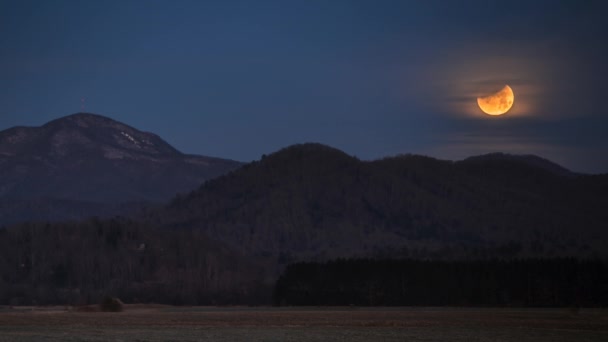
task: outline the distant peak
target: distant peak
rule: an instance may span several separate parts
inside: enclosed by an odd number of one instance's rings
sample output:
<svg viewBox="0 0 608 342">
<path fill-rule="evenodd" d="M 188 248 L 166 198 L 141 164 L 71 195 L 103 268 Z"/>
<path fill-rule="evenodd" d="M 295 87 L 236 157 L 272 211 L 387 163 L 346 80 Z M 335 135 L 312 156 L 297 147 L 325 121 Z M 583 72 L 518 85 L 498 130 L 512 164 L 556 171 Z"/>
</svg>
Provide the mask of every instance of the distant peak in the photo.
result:
<svg viewBox="0 0 608 342">
<path fill-rule="evenodd" d="M 14 128 L 0 132 L 0 153 L 15 155 L 26 150 L 30 153 L 40 153 L 54 157 L 68 157 L 73 153 L 85 151 L 90 154 L 96 154 L 111 159 L 134 159 L 155 156 L 177 156 L 182 154 L 162 139 L 156 134 L 140 131 L 133 127 L 108 117 L 97 114 L 80 112 L 52 120 L 39 127 Z M 17 149 L 15 145 L 20 145 L 22 150 Z M 5 142 L 4 152 L 1 151 Z"/>
<path fill-rule="evenodd" d="M 461 162 L 492 161 L 505 161 L 522 163 L 534 167 L 546 170 L 552 173 L 563 176 L 573 176 L 575 173 L 554 162 L 538 156 L 530 154 L 518 155 L 499 152 L 495 152 L 477 156 L 473 156 L 465 159 Z"/>
<path fill-rule="evenodd" d="M 541 157 L 535 155 L 529 154 L 512 154 L 500 152 L 492 152 L 494 153 L 489 153 L 481 155 L 468 157 L 464 161 L 489 160 L 500 160 L 521 161 L 534 161 L 554 164 L 554 163 Z"/>
<path fill-rule="evenodd" d="M 75 124 L 79 126 L 86 127 L 93 125 L 98 125 L 119 124 L 124 125 L 115 120 L 108 117 L 97 114 L 80 112 L 66 116 L 47 122 L 44 126 L 50 126 L 58 124 L 67 123 Z"/>
<path fill-rule="evenodd" d="M 336 148 L 326 145 L 319 143 L 309 142 L 307 143 L 294 144 L 277 151 L 277 153 L 298 151 L 305 152 L 324 152 L 337 153 L 346 155 L 346 153 Z"/>
<path fill-rule="evenodd" d="M 64 117 L 62 118 L 65 119 L 83 118 L 98 119 L 106 119 L 111 120 L 111 119 L 105 116 L 99 114 L 84 112 L 76 112 L 78 113 L 71 114 Z"/>
<path fill-rule="evenodd" d="M 326 155 L 330 155 L 335 158 L 354 158 L 346 153 L 336 148 L 326 145 L 319 143 L 312 143 L 304 143 L 291 145 L 287 147 L 281 149 L 275 152 L 270 155 L 275 157 L 282 156 L 291 155 L 289 156 L 297 155 L 301 157 L 311 156 Z"/>
</svg>

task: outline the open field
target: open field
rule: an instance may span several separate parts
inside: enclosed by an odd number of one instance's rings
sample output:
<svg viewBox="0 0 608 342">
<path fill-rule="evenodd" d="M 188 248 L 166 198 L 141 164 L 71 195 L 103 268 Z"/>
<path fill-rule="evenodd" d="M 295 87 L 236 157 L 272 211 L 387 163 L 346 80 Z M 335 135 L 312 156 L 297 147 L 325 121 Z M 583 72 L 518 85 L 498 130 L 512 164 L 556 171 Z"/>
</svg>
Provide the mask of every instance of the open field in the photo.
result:
<svg viewBox="0 0 608 342">
<path fill-rule="evenodd" d="M 119 313 L 79 312 L 61 307 L 40 308 L 24 307 L 14 308 L 0 307 L 0 341 L 255 341 L 485 341 L 608 341 L 608 310 L 596 309 L 585 309 L 575 312 L 565 309 L 488 309 L 466 308 L 314 308 L 182 307 L 139 305 L 126 305 L 126 311 Z"/>
</svg>

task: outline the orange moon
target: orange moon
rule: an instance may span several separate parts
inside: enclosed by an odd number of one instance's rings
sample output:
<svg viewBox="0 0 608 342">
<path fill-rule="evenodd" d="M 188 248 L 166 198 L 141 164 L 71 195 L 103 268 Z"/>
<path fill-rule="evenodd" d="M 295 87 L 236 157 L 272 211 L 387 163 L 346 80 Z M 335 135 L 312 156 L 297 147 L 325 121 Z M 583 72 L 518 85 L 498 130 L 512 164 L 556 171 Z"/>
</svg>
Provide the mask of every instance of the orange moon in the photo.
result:
<svg viewBox="0 0 608 342">
<path fill-rule="evenodd" d="M 493 94 L 483 97 L 478 97 L 477 102 L 481 110 L 485 113 L 489 115 L 500 115 L 504 114 L 510 110 L 513 105 L 514 101 L 514 94 L 510 86 L 505 85 L 501 90 Z"/>
</svg>

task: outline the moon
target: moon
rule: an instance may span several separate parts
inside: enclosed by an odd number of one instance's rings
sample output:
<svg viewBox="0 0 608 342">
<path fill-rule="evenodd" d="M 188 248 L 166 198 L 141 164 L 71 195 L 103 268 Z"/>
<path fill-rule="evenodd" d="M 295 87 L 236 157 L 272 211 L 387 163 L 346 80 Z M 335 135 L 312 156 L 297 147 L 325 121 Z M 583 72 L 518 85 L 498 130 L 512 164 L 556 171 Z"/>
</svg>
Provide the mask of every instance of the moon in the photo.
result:
<svg viewBox="0 0 608 342">
<path fill-rule="evenodd" d="M 481 110 L 486 114 L 495 116 L 504 114 L 510 110 L 513 105 L 514 101 L 514 93 L 509 85 L 505 85 L 501 90 L 493 94 L 483 97 L 478 97 L 477 102 Z"/>
</svg>

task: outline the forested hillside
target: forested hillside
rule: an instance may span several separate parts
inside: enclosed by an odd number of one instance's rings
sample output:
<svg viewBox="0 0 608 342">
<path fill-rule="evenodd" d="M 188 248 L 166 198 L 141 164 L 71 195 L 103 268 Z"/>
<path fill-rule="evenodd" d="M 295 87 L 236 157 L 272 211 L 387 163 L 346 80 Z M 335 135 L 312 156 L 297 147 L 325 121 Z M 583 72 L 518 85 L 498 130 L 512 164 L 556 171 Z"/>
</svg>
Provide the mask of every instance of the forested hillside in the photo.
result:
<svg viewBox="0 0 608 342">
<path fill-rule="evenodd" d="M 608 249 L 608 211 L 607 175 L 589 176 L 574 174 L 550 162 L 537 157 L 495 154 L 454 162 L 413 155 L 398 156 L 370 162 L 361 161 L 333 148 L 317 144 L 291 146 L 206 183 L 190 194 L 176 198 L 165 208 L 149 212 L 146 219 L 173 229 L 197 229 L 249 255 L 277 257 L 282 265 L 293 261 L 358 256 L 364 257 L 467 258 L 501 257 L 605 256 Z"/>
<path fill-rule="evenodd" d="M 494 259 L 507 260 L 538 258 L 575 257 L 585 266 L 588 259 L 606 260 L 608 249 L 608 175 L 585 176 L 572 173 L 548 161 L 532 156 L 487 155 L 454 162 L 413 155 L 398 156 L 375 161 L 361 161 L 338 150 L 318 144 L 305 144 L 288 147 L 203 184 L 195 191 L 178 197 L 166 205 L 148 208 L 129 219 L 90 220 L 58 223 L 24 223 L 0 230 L 0 303 L 26 304 L 79 303 L 97 302 L 105 294 L 115 295 L 128 302 L 154 302 L 180 304 L 247 303 L 270 303 L 273 284 L 288 265 L 303 262 L 321 262 L 343 258 L 430 260 L 428 266 L 439 272 L 447 267 L 440 262 L 462 262 L 463 282 L 472 282 L 484 273 L 499 283 L 509 271 L 505 264 L 486 263 Z M 417 265 L 409 278 L 441 284 L 449 274 L 422 273 Z M 305 286 L 289 271 L 286 303 L 300 303 L 293 286 Z M 513 292 L 503 305 L 526 305 L 518 287 L 499 289 Z M 518 272 L 529 278 L 543 267 L 533 262 L 529 268 L 524 262 Z M 573 286 L 569 278 L 554 278 L 539 279 L 542 284 L 555 282 Z M 472 305 L 495 305 L 484 297 L 484 301 L 467 301 Z M 392 303 L 407 303 L 408 298 L 397 297 Z M 600 268 L 599 278 L 605 276 L 605 268 Z M 476 261 L 486 262 L 480 270 Z M 386 293 L 381 287 L 375 297 Z M 364 262 L 361 266 L 361 272 L 367 272 Z M 383 304 L 375 301 L 366 304 Z"/>
</svg>

